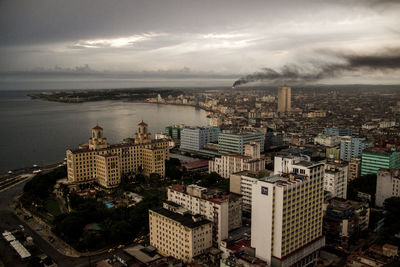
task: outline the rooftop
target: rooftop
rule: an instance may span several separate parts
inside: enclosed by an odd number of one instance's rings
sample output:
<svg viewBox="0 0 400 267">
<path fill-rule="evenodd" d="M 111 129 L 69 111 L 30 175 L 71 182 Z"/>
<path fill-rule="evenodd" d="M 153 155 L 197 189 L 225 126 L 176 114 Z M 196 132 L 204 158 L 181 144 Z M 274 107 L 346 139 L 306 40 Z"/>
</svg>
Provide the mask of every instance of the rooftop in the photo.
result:
<svg viewBox="0 0 400 267">
<path fill-rule="evenodd" d="M 157 208 L 153 209 L 149 209 L 152 211 L 166 217 L 170 219 L 178 222 L 182 225 L 184 226 L 192 229 L 211 223 L 211 221 L 205 219 L 199 220 L 194 221 L 192 215 L 190 214 L 181 215 L 181 214 L 173 212 L 163 208 Z"/>
</svg>

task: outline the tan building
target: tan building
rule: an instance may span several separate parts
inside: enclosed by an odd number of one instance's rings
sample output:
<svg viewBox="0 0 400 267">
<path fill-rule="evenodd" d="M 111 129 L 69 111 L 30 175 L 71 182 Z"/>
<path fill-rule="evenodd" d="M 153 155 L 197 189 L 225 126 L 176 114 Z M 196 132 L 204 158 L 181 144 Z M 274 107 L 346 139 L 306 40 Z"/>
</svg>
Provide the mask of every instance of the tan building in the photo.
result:
<svg viewBox="0 0 400 267">
<path fill-rule="evenodd" d="M 360 177 L 361 167 L 361 159 L 359 158 L 354 158 L 350 163 L 349 161 L 348 170 L 348 180 L 350 181 L 356 179 Z"/>
<path fill-rule="evenodd" d="M 245 171 L 251 171 L 256 172 L 260 171 L 265 170 L 265 160 L 260 154 L 260 142 L 253 142 L 245 145 L 245 155 L 234 153 L 229 153 L 222 156 L 209 161 L 209 173 L 215 172 L 225 178 L 229 178 L 231 174 L 238 172 Z"/>
<path fill-rule="evenodd" d="M 185 262 L 192 262 L 193 258 L 197 256 L 205 253 L 208 249 L 212 247 L 212 222 L 206 219 L 202 216 L 191 215 L 187 210 L 181 208 L 179 209 L 170 209 L 168 204 L 161 208 L 149 210 L 149 219 L 150 245 L 156 248 L 163 256 L 171 256 L 177 259 L 183 260 Z"/>
<path fill-rule="evenodd" d="M 291 87 L 282 86 L 278 88 L 278 112 L 290 112 L 291 110 Z"/>
<path fill-rule="evenodd" d="M 241 227 L 242 223 L 242 211 L 241 213 L 242 198 L 235 194 L 223 195 L 218 192 L 209 192 L 207 188 L 194 185 L 185 186 L 176 184 L 168 187 L 167 192 L 167 197 L 168 201 L 178 204 L 180 206 L 189 210 L 194 214 L 199 214 L 204 216 L 209 220 L 213 222 L 213 240 L 215 245 L 219 246 L 222 240 L 227 239 L 229 231 Z"/>
<path fill-rule="evenodd" d="M 151 140 L 151 134 L 147 132 L 147 124 L 142 121 L 138 126 L 138 133 L 136 133 L 134 139 L 127 139 L 124 143 L 109 145 L 103 134 L 103 129 L 99 126 L 93 127 L 91 137 L 87 144 L 80 145 L 78 149 L 70 149 L 66 151 L 67 160 L 68 181 L 73 184 L 79 184 L 91 182 L 96 182 L 100 185 L 106 188 L 110 188 L 118 186 L 122 175 L 137 172 L 140 170 L 146 175 L 153 173 L 158 173 L 161 177 L 165 176 L 165 160 L 169 158 L 169 149 L 168 140 L 161 139 L 157 140 Z"/>
</svg>

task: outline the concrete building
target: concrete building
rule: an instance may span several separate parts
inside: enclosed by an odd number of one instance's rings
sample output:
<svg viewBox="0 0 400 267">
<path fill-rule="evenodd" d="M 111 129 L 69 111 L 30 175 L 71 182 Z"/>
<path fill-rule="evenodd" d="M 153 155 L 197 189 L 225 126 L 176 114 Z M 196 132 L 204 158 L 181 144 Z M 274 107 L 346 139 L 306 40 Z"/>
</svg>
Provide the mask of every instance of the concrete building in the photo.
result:
<svg viewBox="0 0 400 267">
<path fill-rule="evenodd" d="M 245 154 L 245 145 L 254 142 L 260 142 L 260 152 L 262 153 L 264 152 L 265 134 L 261 132 L 254 131 L 239 132 L 235 133 L 231 131 L 229 132 L 223 132 L 219 134 L 218 141 L 218 152 L 221 154 L 230 153 Z"/>
<path fill-rule="evenodd" d="M 219 192 L 211 192 L 206 188 L 195 185 L 184 186 L 176 184 L 178 185 L 172 185 L 167 188 L 167 197 L 168 201 L 172 202 L 182 207 L 187 209 L 194 214 L 199 214 L 205 216 L 205 218 L 213 222 L 213 240 L 215 245 L 219 246 L 222 240 L 227 239 L 229 231 L 241 227 L 242 223 L 242 198 L 238 195 L 232 194 L 224 195 Z"/>
<path fill-rule="evenodd" d="M 348 168 L 348 180 L 350 181 L 356 179 L 357 179 L 360 177 L 361 169 L 361 159 L 359 158 L 354 158 L 350 163 L 349 161 Z"/>
<path fill-rule="evenodd" d="M 337 147 L 330 147 L 326 148 L 326 158 L 332 160 L 339 160 L 340 158 L 340 146 L 335 146 Z"/>
<path fill-rule="evenodd" d="M 165 134 L 170 137 L 174 140 L 176 141 L 181 139 L 181 132 L 184 128 L 184 125 L 182 124 L 178 125 L 170 126 L 165 127 Z"/>
<path fill-rule="evenodd" d="M 283 86 L 282 86 L 278 88 L 278 107 L 277 111 L 283 113 L 292 111 L 291 110 L 291 87 Z"/>
<path fill-rule="evenodd" d="M 353 131 L 352 130 L 351 128 L 345 128 L 331 127 L 327 127 L 325 128 L 324 129 L 324 134 L 330 135 L 341 136 L 352 136 Z"/>
<path fill-rule="evenodd" d="M 361 176 L 368 174 L 376 174 L 379 169 L 400 169 L 400 152 L 397 152 L 394 148 L 392 149 L 373 147 L 375 148 L 370 148 L 363 151 L 362 155 L 361 164 Z"/>
<path fill-rule="evenodd" d="M 392 197 L 400 197 L 400 170 L 398 169 L 380 169 L 377 174 L 377 178 L 376 195 L 375 202 L 376 206 L 381 207 L 383 207 L 383 202 L 384 204 L 385 199 Z"/>
<path fill-rule="evenodd" d="M 361 157 L 363 151 L 367 148 L 372 146 L 372 143 L 368 141 L 364 138 L 359 138 L 348 136 L 342 138 L 340 146 L 340 159 L 346 161 L 350 162 L 353 158 L 357 157 Z"/>
<path fill-rule="evenodd" d="M 92 135 L 87 144 L 80 145 L 78 149 L 70 149 L 66 151 L 67 161 L 68 182 L 75 185 L 87 183 L 96 182 L 104 188 L 110 188 L 118 186 L 120 182 L 121 175 L 136 172 L 141 168 L 144 174 L 148 175 L 152 173 L 158 173 L 161 177 L 165 176 L 165 160 L 169 158 L 169 145 L 168 140 L 161 139 L 159 140 L 151 140 L 151 134 L 147 132 L 147 124 L 142 121 L 138 126 L 138 131 L 135 135 L 134 139 L 127 139 L 124 143 L 109 145 L 103 134 L 103 128 L 97 126 L 92 129 Z"/>
<path fill-rule="evenodd" d="M 348 168 L 347 164 L 333 163 L 325 163 L 324 184 L 324 191 L 329 192 L 330 196 L 345 199 L 347 198 L 347 184 Z"/>
<path fill-rule="evenodd" d="M 156 248 L 163 256 L 171 256 L 186 262 L 192 262 L 193 258 L 197 256 L 205 253 L 208 249 L 212 247 L 212 222 L 203 218 L 203 216 L 193 215 L 186 210 L 182 209 L 171 210 L 167 204 L 163 208 L 153 209 L 149 209 L 149 221 L 150 245 Z"/>
<path fill-rule="evenodd" d="M 316 263 L 318 257 L 319 249 L 325 245 L 325 239 L 322 233 L 322 222 L 323 214 L 322 210 L 323 194 L 323 181 L 324 167 L 322 163 L 298 162 L 291 174 L 279 174 L 265 178 L 259 179 L 252 187 L 252 204 L 251 237 L 251 246 L 255 248 L 256 257 L 266 261 L 269 266 L 311 266 Z"/>
<path fill-rule="evenodd" d="M 251 213 L 252 201 L 252 185 L 257 183 L 258 179 L 264 178 L 270 176 L 270 172 L 260 172 L 243 171 L 235 173 L 230 175 L 230 192 L 242 195 L 242 211 L 247 213 Z"/>
<path fill-rule="evenodd" d="M 229 153 L 221 156 L 209 161 L 209 173 L 215 172 L 225 178 L 229 178 L 232 173 L 238 172 L 246 170 L 255 172 L 265 170 L 265 160 L 260 154 L 260 143 L 256 142 L 252 142 L 245 145 L 245 155 L 238 154 L 234 153 Z"/>
<path fill-rule="evenodd" d="M 184 151 L 198 151 L 203 148 L 205 144 L 212 142 L 218 142 L 218 137 L 220 133 L 220 129 L 215 127 L 207 126 L 205 127 L 185 127 L 181 132 L 181 144 L 180 148 Z"/>
<path fill-rule="evenodd" d="M 324 223 L 323 228 L 327 243 L 331 246 L 337 246 L 348 249 L 349 243 L 349 239 L 354 236 L 358 235 L 362 232 L 368 229 L 370 213 L 370 209 L 367 203 L 348 200 L 338 198 L 334 198 L 328 201 L 324 217 Z"/>
</svg>

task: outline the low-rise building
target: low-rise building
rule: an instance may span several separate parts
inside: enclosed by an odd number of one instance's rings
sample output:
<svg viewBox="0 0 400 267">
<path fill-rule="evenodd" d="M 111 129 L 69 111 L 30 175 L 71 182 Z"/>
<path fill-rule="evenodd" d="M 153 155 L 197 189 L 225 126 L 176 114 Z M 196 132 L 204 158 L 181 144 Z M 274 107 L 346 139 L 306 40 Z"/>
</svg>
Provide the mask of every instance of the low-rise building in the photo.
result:
<svg viewBox="0 0 400 267">
<path fill-rule="evenodd" d="M 199 214 L 204 216 L 209 220 L 213 222 L 213 240 L 215 245 L 219 246 L 221 241 L 228 238 L 228 231 L 241 227 L 242 223 L 242 199 L 239 195 L 233 194 L 225 195 L 218 192 L 214 192 L 210 191 L 206 188 L 195 185 L 184 186 L 178 184 L 172 185 L 167 188 L 167 200 L 187 209 L 194 214 Z"/>
<path fill-rule="evenodd" d="M 212 245 L 212 222 L 199 215 L 192 215 L 186 210 L 182 209 L 173 211 L 169 209 L 167 204 L 163 208 L 149 209 L 149 216 L 150 245 L 155 247 L 163 256 L 171 256 L 177 259 L 181 259 L 185 262 L 191 262 L 193 258 L 206 252 Z"/>
</svg>

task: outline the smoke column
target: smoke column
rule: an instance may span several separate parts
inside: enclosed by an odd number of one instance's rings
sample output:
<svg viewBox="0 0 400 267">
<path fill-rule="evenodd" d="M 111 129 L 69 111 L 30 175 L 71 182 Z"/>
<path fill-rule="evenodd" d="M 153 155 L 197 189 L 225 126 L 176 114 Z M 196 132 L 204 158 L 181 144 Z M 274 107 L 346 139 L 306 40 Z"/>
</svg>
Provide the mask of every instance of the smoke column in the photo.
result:
<svg viewBox="0 0 400 267">
<path fill-rule="evenodd" d="M 338 77 L 344 72 L 353 72 L 361 70 L 371 71 L 396 70 L 400 70 L 400 48 L 390 49 L 383 53 L 372 55 L 345 55 L 335 54 L 338 58 L 343 60 L 343 63 L 311 63 L 312 67 L 311 69 L 305 69 L 297 65 L 286 65 L 279 71 L 269 68 L 263 68 L 261 71 L 242 77 L 234 82 L 233 87 L 251 82 L 262 81 L 268 81 L 280 83 L 290 82 L 291 83 L 305 83 L 314 82 L 326 78 Z"/>
</svg>

